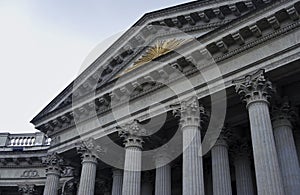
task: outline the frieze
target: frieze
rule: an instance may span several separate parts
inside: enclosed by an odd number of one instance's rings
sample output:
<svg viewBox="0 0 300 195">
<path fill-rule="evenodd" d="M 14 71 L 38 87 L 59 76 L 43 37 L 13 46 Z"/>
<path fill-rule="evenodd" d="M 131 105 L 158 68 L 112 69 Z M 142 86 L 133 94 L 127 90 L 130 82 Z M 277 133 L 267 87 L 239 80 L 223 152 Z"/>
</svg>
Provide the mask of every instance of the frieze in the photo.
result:
<svg viewBox="0 0 300 195">
<path fill-rule="evenodd" d="M 37 170 L 25 170 L 21 175 L 22 178 L 32 178 L 39 177 L 39 174 Z"/>
<path fill-rule="evenodd" d="M 249 49 L 251 47 L 257 46 L 256 45 L 268 40 L 269 40 L 278 36 L 282 33 L 286 33 L 280 30 L 283 30 L 281 29 L 276 31 L 277 35 L 274 35 L 273 37 L 269 35 L 266 35 L 266 37 L 263 36 L 259 39 L 261 39 L 261 42 L 257 42 L 257 40 L 253 42 L 248 43 L 240 47 L 244 48 L 244 50 Z M 224 56 L 222 57 L 217 57 L 216 60 L 219 61 L 226 59 L 227 58 L 236 54 L 236 52 L 242 52 L 241 49 L 241 48 L 238 49 L 233 51 L 236 51 L 234 52 L 229 51 L 229 52 L 221 56 Z M 105 112 L 109 110 L 109 108 L 102 110 L 104 112 L 100 112 L 102 113 Z M 290 30 L 294 30 L 290 28 L 285 27 L 282 29 L 286 29 L 286 28 Z M 139 94 L 139 96 L 143 95 L 147 92 Z M 148 92 L 156 88 L 151 88 L 153 89 L 146 91 Z M 293 24 L 289 26 L 295 25 Z M 226 58 L 225 57 L 226 55 Z"/>
<path fill-rule="evenodd" d="M 22 193 L 23 194 L 32 194 L 36 191 L 35 189 L 35 185 L 33 184 L 22 184 L 18 186 L 18 191 Z"/>
<path fill-rule="evenodd" d="M 127 40 L 129 35 L 133 34 L 130 32 L 133 30 L 130 30 L 124 34 L 121 39 L 117 41 L 100 57 L 88 68 L 87 68 L 81 76 L 76 79 L 76 82 L 79 82 L 87 76 L 87 74 L 91 74 L 89 73 L 94 70 L 95 66 L 98 66 L 98 63 L 102 61 L 101 59 L 105 58 L 113 52 L 114 52 L 118 44 L 119 44 L 125 40 Z M 44 115 L 45 112 L 47 112 L 53 108 L 52 106 L 56 104 L 57 102 L 61 101 L 60 98 L 55 98 L 51 103 L 51 104 L 44 109 L 44 110 L 39 114 Z M 140 25 L 142 23 L 143 23 L 153 17 L 153 15 L 157 15 L 152 13 L 151 14 L 147 14 L 145 17 L 140 19 L 137 23 L 137 25 Z M 70 88 L 74 87 L 71 85 L 70 84 L 59 96 L 59 97 L 63 97 L 64 96 L 68 93 L 70 93 Z M 216 2 L 223 2 L 221 1 L 212 1 L 208 2 L 198 2 L 194 4 L 204 5 L 207 4 L 212 4 Z M 233 9 L 231 5 L 230 11 L 231 10 L 235 15 L 239 15 L 240 14 L 236 14 L 236 9 Z M 240 1 L 240 2 L 244 2 L 248 7 L 249 2 L 251 3 L 251 1 Z M 169 12 L 163 11 L 159 11 L 165 14 Z M 181 6 L 179 6 L 178 10 L 182 10 Z M 38 118 L 36 117 L 32 120 L 34 121 Z M 196 8 L 192 6 L 191 6 L 190 8 Z M 200 9 L 202 8 L 200 7 L 199 7 Z"/>
</svg>

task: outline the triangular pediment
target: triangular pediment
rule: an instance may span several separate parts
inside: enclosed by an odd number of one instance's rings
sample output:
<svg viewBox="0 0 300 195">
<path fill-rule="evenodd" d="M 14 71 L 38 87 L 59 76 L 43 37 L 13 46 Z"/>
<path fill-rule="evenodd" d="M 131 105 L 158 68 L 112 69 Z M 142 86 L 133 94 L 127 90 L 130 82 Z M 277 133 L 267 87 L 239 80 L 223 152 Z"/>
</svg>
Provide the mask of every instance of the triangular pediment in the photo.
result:
<svg viewBox="0 0 300 195">
<path fill-rule="evenodd" d="M 37 115 L 31 122 L 35 124 L 41 121 L 50 114 L 71 106 L 73 101 L 84 97 L 96 88 L 100 88 L 111 82 L 117 78 L 126 74 L 138 68 L 160 56 L 165 55 L 185 43 L 190 39 L 202 36 L 256 9 L 256 5 L 251 1 L 230 1 L 230 5 L 225 1 L 196 1 L 157 11 L 146 14 L 131 28 L 126 32 L 108 49 L 100 56 L 79 76 Z"/>
</svg>

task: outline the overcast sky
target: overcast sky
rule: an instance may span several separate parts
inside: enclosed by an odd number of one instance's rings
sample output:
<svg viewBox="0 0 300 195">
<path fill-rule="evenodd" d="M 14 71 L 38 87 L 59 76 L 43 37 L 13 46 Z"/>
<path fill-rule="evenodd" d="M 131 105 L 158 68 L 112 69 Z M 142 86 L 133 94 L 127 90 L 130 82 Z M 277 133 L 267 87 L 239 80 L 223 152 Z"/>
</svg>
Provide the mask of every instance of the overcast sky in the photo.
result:
<svg viewBox="0 0 300 195">
<path fill-rule="evenodd" d="M 0 75 L 0 87 L 1 91 L 0 112 L 0 132 L 20 133 L 25 132 L 35 132 L 34 126 L 28 122 L 40 111 L 77 76 L 80 71 L 82 63 L 92 50 L 98 45 L 106 45 L 107 40 L 111 41 L 121 33 L 137 21 L 144 13 L 166 7 L 183 3 L 189 1 L 183 0 L 166 0 L 160 1 L 138 0 L 117 0 L 113 1 L 105 0 L 0 0 L 0 62 L 1 66 Z"/>
</svg>

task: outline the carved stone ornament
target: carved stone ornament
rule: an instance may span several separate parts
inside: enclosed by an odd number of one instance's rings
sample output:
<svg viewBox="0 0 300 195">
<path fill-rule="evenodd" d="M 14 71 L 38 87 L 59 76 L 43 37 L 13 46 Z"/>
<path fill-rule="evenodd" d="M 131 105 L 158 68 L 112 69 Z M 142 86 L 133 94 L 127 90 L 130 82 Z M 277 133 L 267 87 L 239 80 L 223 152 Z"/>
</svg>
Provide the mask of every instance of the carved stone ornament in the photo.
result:
<svg viewBox="0 0 300 195">
<path fill-rule="evenodd" d="M 73 177 L 74 175 L 74 168 L 70 166 L 67 166 L 63 168 L 62 172 L 62 176 L 67 177 Z"/>
<path fill-rule="evenodd" d="M 33 194 L 35 191 L 35 185 L 33 184 L 20 184 L 22 185 L 18 185 L 18 190 L 20 193 Z"/>
<path fill-rule="evenodd" d="M 143 128 L 141 124 L 139 124 L 137 120 L 132 120 L 134 121 L 125 124 L 120 127 L 119 134 L 121 138 L 124 138 L 124 143 L 125 147 L 137 147 L 142 148 L 143 141 L 142 136 L 146 136 L 146 130 Z"/>
<path fill-rule="evenodd" d="M 47 165 L 48 166 L 58 166 L 58 167 L 64 164 L 62 163 L 64 162 L 62 158 L 56 153 L 51 153 L 49 154 L 48 154 L 46 158 L 43 158 L 43 164 Z"/>
<path fill-rule="evenodd" d="M 51 174 L 60 176 L 61 172 L 61 167 L 64 163 L 63 159 L 56 153 L 51 153 L 47 155 L 48 156 L 42 159 L 42 163 L 47 166 L 46 171 L 46 175 L 50 175 Z"/>
<path fill-rule="evenodd" d="M 215 144 L 216 145 L 224 145 L 228 147 L 230 141 L 231 142 L 233 138 L 233 136 L 232 132 L 230 128 L 226 126 L 225 125 L 222 129 L 222 130 Z"/>
<path fill-rule="evenodd" d="M 235 157 L 233 158 L 246 157 L 244 156 L 249 157 L 251 156 L 252 149 L 251 151 L 251 146 L 248 141 L 249 140 L 243 139 L 241 140 L 235 140 L 230 149 L 230 153 Z"/>
<path fill-rule="evenodd" d="M 98 191 L 102 191 L 103 193 L 110 192 L 112 187 L 111 184 L 112 181 L 108 179 L 100 178 L 101 179 L 96 179 L 96 185 L 98 189 L 99 187 Z"/>
<path fill-rule="evenodd" d="M 175 117 L 179 117 L 180 115 L 180 124 L 182 127 L 189 126 L 195 126 L 200 127 L 201 120 L 202 116 L 206 115 L 205 114 L 203 105 L 199 105 L 198 98 L 194 96 L 181 102 L 180 104 L 171 106 L 172 108 L 173 106 L 173 113 Z"/>
<path fill-rule="evenodd" d="M 68 180 L 64 182 L 64 183 L 62 187 L 62 193 L 60 194 L 65 195 L 70 195 L 75 194 L 76 186 L 78 182 L 77 181 L 75 178 L 72 178 Z"/>
<path fill-rule="evenodd" d="M 285 97 L 281 104 L 279 104 L 272 106 L 272 110 L 271 114 L 272 118 L 272 121 L 277 121 L 282 119 L 286 119 L 292 122 L 295 122 L 297 119 L 298 118 L 297 113 L 295 109 L 291 107 L 289 102 Z"/>
<path fill-rule="evenodd" d="M 96 162 L 96 158 L 98 158 L 106 153 L 106 149 L 101 146 L 97 143 L 96 142 L 93 138 L 89 138 L 87 139 L 82 141 L 76 144 L 76 148 L 78 153 L 82 156 L 82 158 L 87 160 L 89 159 Z"/>
<path fill-rule="evenodd" d="M 26 170 L 22 173 L 21 177 L 26 178 L 32 178 L 39 177 L 39 174 L 37 170 Z"/>
<path fill-rule="evenodd" d="M 250 103 L 258 101 L 264 101 L 268 103 L 271 96 L 274 92 L 273 88 L 272 87 L 272 83 L 264 76 L 265 72 L 262 68 L 260 70 L 251 75 L 244 76 L 246 77 L 245 78 L 234 80 L 233 83 L 235 86 L 236 91 L 240 96 L 242 100 L 243 101 L 247 103 L 248 107 Z"/>
<path fill-rule="evenodd" d="M 154 60 L 159 57 L 168 53 L 174 50 L 180 46 L 192 40 L 190 39 L 186 39 L 188 40 L 182 39 L 168 39 L 170 40 L 165 40 L 157 41 L 154 46 L 150 46 L 147 50 L 144 55 L 140 57 L 137 61 L 134 62 L 133 66 L 131 66 L 119 75 L 117 76 L 119 77 L 145 64 Z"/>
</svg>

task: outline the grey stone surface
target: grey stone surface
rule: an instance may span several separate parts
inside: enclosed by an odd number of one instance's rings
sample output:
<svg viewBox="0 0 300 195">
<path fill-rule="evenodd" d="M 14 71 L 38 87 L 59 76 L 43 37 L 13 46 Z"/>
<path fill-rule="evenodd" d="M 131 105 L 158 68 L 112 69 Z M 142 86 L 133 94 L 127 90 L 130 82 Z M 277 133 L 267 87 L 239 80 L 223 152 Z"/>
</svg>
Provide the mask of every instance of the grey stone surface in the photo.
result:
<svg viewBox="0 0 300 195">
<path fill-rule="evenodd" d="M 231 180 L 230 171 L 229 160 L 228 151 L 228 147 L 226 141 L 222 138 L 218 140 L 217 141 L 211 150 L 212 162 L 212 171 L 213 191 L 213 195 L 232 195 Z"/>
<path fill-rule="evenodd" d="M 118 169 L 113 169 L 113 176 L 112 191 L 112 195 L 122 195 L 122 191 L 123 177 L 123 171 Z"/>
<path fill-rule="evenodd" d="M 79 187 L 78 192 L 78 194 L 85 195 L 94 195 L 95 184 L 97 165 L 97 160 L 95 156 L 93 154 L 89 153 L 84 153 L 82 158 L 82 168 Z"/>
<path fill-rule="evenodd" d="M 181 103 L 181 129 L 183 133 L 183 164 L 182 168 L 183 174 L 183 194 L 192 195 L 204 195 L 204 187 L 203 166 L 202 157 L 201 142 L 200 121 L 200 111 L 199 104 L 197 98 L 193 97 Z"/>
<path fill-rule="evenodd" d="M 300 194 L 300 170 L 298 158 L 292 131 L 292 126 L 290 122 L 287 118 L 283 118 L 279 119 L 276 118 L 273 122 L 274 134 L 277 152 L 283 180 L 283 184 L 286 195 L 295 195 Z"/>
<path fill-rule="evenodd" d="M 155 185 L 155 195 L 171 195 L 171 166 L 169 164 L 156 168 Z"/>
<path fill-rule="evenodd" d="M 236 183 L 237 195 L 254 195 L 254 186 L 252 178 L 251 164 L 249 159 L 248 154 L 240 154 L 234 159 L 235 171 L 236 179 Z"/>
</svg>

